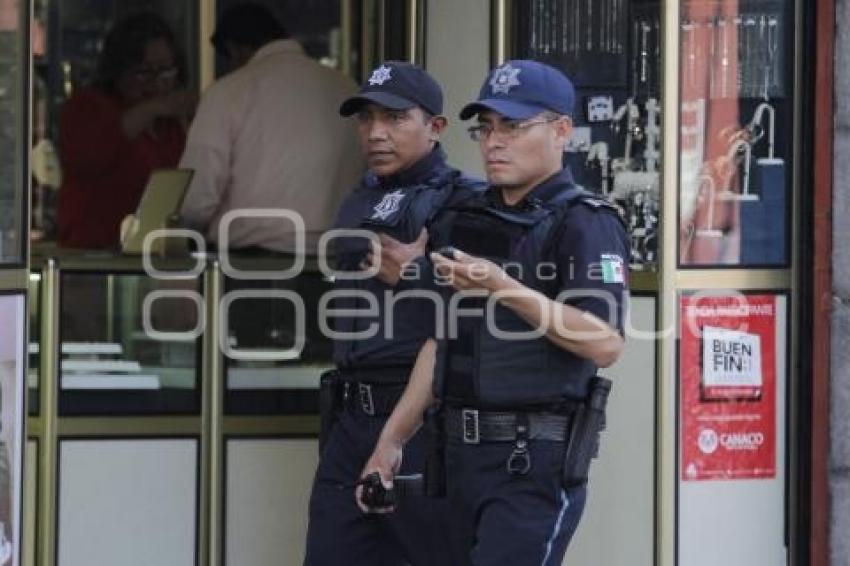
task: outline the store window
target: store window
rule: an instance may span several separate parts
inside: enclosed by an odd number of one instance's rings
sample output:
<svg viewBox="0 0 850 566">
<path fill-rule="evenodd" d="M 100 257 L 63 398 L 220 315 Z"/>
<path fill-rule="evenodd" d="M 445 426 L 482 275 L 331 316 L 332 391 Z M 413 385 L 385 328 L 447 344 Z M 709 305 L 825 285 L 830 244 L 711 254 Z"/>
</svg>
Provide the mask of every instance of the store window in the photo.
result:
<svg viewBox="0 0 850 566">
<path fill-rule="evenodd" d="M 25 111 L 27 91 L 26 85 L 28 52 L 26 26 L 26 2 L 18 0 L 0 0 L 0 265 L 21 265 L 24 259 L 26 225 L 24 217 L 26 184 L 23 173 L 26 169 L 24 150 L 26 146 L 27 116 Z"/>
<path fill-rule="evenodd" d="M 690 0 L 681 4 L 680 57 L 680 117 L 679 264 L 684 267 L 696 266 L 787 267 L 789 260 L 791 197 L 792 102 L 793 54 L 793 2 L 774 0 Z"/>
<path fill-rule="evenodd" d="M 182 414 L 193 414 L 199 411 L 199 383 L 203 302 L 200 280 L 195 278 L 175 279 L 156 279 L 137 273 L 66 272 L 61 275 L 60 306 L 60 385 L 59 410 L 61 415 Z"/>
<path fill-rule="evenodd" d="M 307 270 L 294 279 L 282 280 L 257 279 L 253 280 L 226 278 L 225 285 L 226 334 L 227 338 L 225 413 L 230 415 L 287 414 L 315 414 L 318 410 L 318 383 L 320 374 L 333 367 L 332 355 L 333 343 L 321 326 L 321 298 L 331 289 L 332 283 L 319 272 Z"/>
<path fill-rule="evenodd" d="M 510 58 L 530 58 L 548 63 L 564 71 L 574 84 L 577 93 L 573 137 L 564 159 L 579 184 L 606 197 L 620 207 L 627 222 L 631 239 L 630 267 L 634 270 L 656 270 L 658 262 L 658 240 L 661 149 L 661 66 L 659 3 L 636 0 L 537 0 L 528 2 L 512 2 Z"/>
<path fill-rule="evenodd" d="M 73 94 L 93 81 L 105 37 L 114 24 L 127 16 L 141 12 L 152 12 L 162 17 L 177 37 L 179 54 L 186 62 L 188 88 L 198 88 L 198 3 L 191 0 L 33 0 L 32 43 L 33 47 L 32 106 L 33 119 L 32 160 L 32 240 L 37 241 L 52 241 L 56 239 L 56 218 L 59 190 L 62 184 L 61 151 L 59 144 L 59 118 L 62 107 Z"/>
</svg>

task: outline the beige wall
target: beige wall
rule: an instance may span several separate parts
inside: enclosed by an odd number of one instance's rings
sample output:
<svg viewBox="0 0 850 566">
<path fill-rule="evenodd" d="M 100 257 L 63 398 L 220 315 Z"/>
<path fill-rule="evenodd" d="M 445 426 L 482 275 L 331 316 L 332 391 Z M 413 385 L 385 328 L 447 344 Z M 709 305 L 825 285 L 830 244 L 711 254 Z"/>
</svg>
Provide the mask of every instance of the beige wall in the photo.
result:
<svg viewBox="0 0 850 566">
<path fill-rule="evenodd" d="M 480 86 L 490 66 L 490 0 L 429 0 L 427 13 L 426 64 L 428 70 L 442 85 L 445 95 L 445 113 L 449 120 L 449 127 L 443 138 L 443 143 L 452 164 L 471 174 L 482 176 L 483 170 L 477 144 L 470 140 L 466 132 L 467 123 L 459 121 L 458 114 L 463 105 L 477 97 Z"/>
</svg>

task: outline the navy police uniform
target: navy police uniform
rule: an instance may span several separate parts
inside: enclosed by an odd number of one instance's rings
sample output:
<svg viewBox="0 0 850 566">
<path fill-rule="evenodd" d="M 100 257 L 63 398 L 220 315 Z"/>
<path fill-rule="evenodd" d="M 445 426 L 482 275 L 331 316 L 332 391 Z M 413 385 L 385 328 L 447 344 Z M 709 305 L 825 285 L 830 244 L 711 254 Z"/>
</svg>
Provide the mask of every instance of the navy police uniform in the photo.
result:
<svg viewBox="0 0 850 566">
<path fill-rule="evenodd" d="M 434 331 L 436 305 L 427 299 L 403 298 L 391 304 L 392 295 L 401 291 L 375 279 L 337 279 L 335 289 L 349 292 L 333 301 L 332 309 L 358 309 L 359 313 L 335 317 L 334 329 L 352 337 L 334 341 L 334 356 L 343 393 L 343 405 L 323 447 L 309 505 L 309 522 L 305 565 L 345 565 L 451 564 L 445 502 L 414 495 L 399 503 L 395 514 L 364 514 L 356 505 L 353 489 L 388 417 L 402 393 L 419 350 Z M 423 227 L 430 227 L 437 211 L 460 196 L 481 188 L 481 182 L 470 179 L 448 165 L 440 146 L 409 168 L 387 179 L 368 174 L 340 208 L 336 227 L 383 233 L 403 242 L 415 241 Z M 412 106 L 411 99 L 435 116 L 442 112 L 440 88 L 422 70 L 408 64 L 388 62 L 378 68 L 358 95 L 342 104 L 341 114 L 350 115 L 364 99 L 396 110 Z M 335 240 L 338 272 L 358 272 L 368 250 L 367 238 L 343 237 Z M 400 474 L 422 473 L 424 454 L 420 435 L 411 440 Z M 367 315 L 370 305 L 378 309 Z"/>
<path fill-rule="evenodd" d="M 500 303 L 486 310 L 483 298 L 468 297 L 461 300 L 456 334 L 438 342 L 435 393 L 442 403 L 446 441 L 444 462 L 453 536 L 469 563 L 477 565 L 560 565 L 585 506 L 586 484 L 562 482 L 564 455 L 575 407 L 586 399 L 597 369 L 592 362 L 560 348 L 544 336 L 508 339 L 496 332 L 529 332 L 534 329 L 514 312 Z M 435 245 L 447 245 L 500 264 L 510 276 L 546 296 L 592 314 L 622 332 L 627 293 L 626 268 L 629 246 L 622 220 L 614 206 L 576 186 L 566 168 L 532 189 L 518 205 L 505 205 L 498 190 L 493 188 L 445 212 L 454 217 L 431 236 Z M 488 108 L 508 118 L 526 119 L 547 109 L 570 116 L 572 87 L 566 77 L 551 67 L 528 61 L 512 61 L 494 71 L 483 86 L 479 100 L 463 110 L 462 119 Z"/>
</svg>

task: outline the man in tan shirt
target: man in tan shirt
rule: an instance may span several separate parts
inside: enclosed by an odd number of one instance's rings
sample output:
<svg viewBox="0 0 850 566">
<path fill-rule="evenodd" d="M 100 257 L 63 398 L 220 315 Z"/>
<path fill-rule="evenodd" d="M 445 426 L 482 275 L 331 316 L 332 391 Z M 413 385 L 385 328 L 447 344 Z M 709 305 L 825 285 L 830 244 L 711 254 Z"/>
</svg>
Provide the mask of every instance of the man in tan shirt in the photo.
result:
<svg viewBox="0 0 850 566">
<path fill-rule="evenodd" d="M 291 249 L 293 222 L 273 215 L 278 210 L 290 209 L 300 215 L 308 231 L 328 229 L 344 195 L 356 184 L 362 171 L 354 127 L 340 122 L 333 110 L 357 89 L 353 81 L 335 70 L 323 66 L 306 55 L 266 8 L 256 4 L 243 4 L 224 11 L 212 39 L 217 51 L 237 69 L 216 82 L 205 92 L 190 131 L 180 166 L 196 170 L 181 211 L 185 224 L 203 233 L 211 244 L 232 249 L 258 248 L 283 252 Z M 262 209 L 269 216 L 239 216 L 240 209 Z"/>
</svg>

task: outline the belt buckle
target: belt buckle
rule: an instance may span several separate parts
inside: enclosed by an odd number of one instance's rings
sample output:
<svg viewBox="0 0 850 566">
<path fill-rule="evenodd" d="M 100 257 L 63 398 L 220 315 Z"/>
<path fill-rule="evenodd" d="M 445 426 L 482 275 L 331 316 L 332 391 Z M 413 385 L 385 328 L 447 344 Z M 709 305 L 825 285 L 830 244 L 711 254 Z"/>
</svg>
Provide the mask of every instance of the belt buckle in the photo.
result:
<svg viewBox="0 0 850 566">
<path fill-rule="evenodd" d="M 479 413 L 477 409 L 462 409 L 461 413 L 462 423 L 462 436 L 464 444 L 480 444 L 480 438 Z"/>
<path fill-rule="evenodd" d="M 358 383 L 358 399 L 364 413 L 370 416 L 375 416 L 375 409 L 371 384 L 362 383 Z"/>
</svg>

